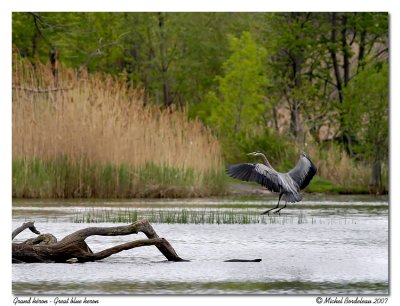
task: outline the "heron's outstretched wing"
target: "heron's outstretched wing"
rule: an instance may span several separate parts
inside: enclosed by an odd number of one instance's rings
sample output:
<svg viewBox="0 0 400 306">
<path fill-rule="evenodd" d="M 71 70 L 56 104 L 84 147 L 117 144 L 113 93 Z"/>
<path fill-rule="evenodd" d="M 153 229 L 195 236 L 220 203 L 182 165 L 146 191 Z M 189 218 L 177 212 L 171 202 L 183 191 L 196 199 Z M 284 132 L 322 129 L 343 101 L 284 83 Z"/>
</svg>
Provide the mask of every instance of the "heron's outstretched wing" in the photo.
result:
<svg viewBox="0 0 400 306">
<path fill-rule="evenodd" d="M 281 185 L 282 183 L 278 173 L 274 170 L 268 167 L 263 164 L 258 163 L 254 164 L 250 163 L 245 163 L 241 164 L 229 165 L 226 170 L 227 174 L 232 177 L 245 181 L 250 181 L 257 182 L 271 191 L 277 192 L 281 192 Z"/>
<path fill-rule="evenodd" d="M 301 156 L 300 159 L 294 168 L 288 172 L 288 175 L 299 185 L 301 189 L 305 188 L 309 183 L 317 171 L 316 167 L 309 158 L 305 156 Z"/>
</svg>

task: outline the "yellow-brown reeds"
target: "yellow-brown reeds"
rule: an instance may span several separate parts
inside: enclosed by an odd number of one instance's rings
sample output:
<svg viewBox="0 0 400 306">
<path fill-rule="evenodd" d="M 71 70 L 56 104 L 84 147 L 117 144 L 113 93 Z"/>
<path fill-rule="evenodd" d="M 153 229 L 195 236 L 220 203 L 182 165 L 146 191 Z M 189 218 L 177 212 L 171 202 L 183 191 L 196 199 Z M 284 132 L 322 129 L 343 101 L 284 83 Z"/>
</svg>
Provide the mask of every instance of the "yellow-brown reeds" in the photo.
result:
<svg viewBox="0 0 400 306">
<path fill-rule="evenodd" d="M 315 156 L 315 163 L 318 169 L 318 176 L 328 180 L 343 188 L 359 186 L 368 186 L 368 184 L 370 177 L 370 169 L 364 164 L 356 162 L 349 157 L 348 154 L 337 146 L 332 145 L 322 150 L 315 145 L 310 143 L 307 149 L 311 156 Z M 363 188 L 367 191 L 367 187 Z"/>
<path fill-rule="evenodd" d="M 75 70 L 59 67 L 57 84 L 53 81 L 50 66 L 38 63 L 34 66 L 15 55 L 13 62 L 12 143 L 13 149 L 13 197 L 121 197 L 144 196 L 199 196 L 213 194 L 221 190 L 222 183 L 221 176 L 222 165 L 220 147 L 208 128 L 197 120 L 188 120 L 186 112 L 172 109 L 162 109 L 153 105 L 144 106 L 142 91 L 129 88 L 124 82 L 103 74 L 83 74 L 78 80 Z"/>
</svg>

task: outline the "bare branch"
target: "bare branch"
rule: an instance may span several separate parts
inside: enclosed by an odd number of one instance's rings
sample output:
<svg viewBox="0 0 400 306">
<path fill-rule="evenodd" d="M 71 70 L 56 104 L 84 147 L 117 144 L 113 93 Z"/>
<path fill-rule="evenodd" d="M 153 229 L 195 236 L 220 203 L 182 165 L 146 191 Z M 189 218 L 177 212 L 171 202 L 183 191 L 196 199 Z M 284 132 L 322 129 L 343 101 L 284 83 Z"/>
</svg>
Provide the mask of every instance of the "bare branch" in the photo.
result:
<svg viewBox="0 0 400 306">
<path fill-rule="evenodd" d="M 73 87 L 65 88 L 59 88 L 41 89 L 29 88 L 17 86 L 15 86 L 13 84 L 12 89 L 15 90 L 20 90 L 32 92 L 37 93 L 45 93 L 57 91 L 65 91 L 73 89 Z"/>
<path fill-rule="evenodd" d="M 24 223 L 19 227 L 12 232 L 12 239 L 13 239 L 20 233 L 26 229 L 29 229 L 34 233 L 39 235 L 40 233 L 36 228 L 34 225 L 34 221 L 30 221 L 32 222 L 28 222 Z"/>
<path fill-rule="evenodd" d="M 90 62 L 94 57 L 103 55 L 104 51 L 102 50 L 112 46 L 120 44 L 120 39 L 131 32 L 127 31 L 129 32 L 122 33 L 115 41 L 104 44 L 102 42 L 103 38 L 100 38 L 98 47 L 92 52 L 88 54 L 88 56 L 84 63 L 80 66 L 77 72 L 77 77 L 78 79 L 80 75 L 83 70 L 87 67 Z"/>
</svg>

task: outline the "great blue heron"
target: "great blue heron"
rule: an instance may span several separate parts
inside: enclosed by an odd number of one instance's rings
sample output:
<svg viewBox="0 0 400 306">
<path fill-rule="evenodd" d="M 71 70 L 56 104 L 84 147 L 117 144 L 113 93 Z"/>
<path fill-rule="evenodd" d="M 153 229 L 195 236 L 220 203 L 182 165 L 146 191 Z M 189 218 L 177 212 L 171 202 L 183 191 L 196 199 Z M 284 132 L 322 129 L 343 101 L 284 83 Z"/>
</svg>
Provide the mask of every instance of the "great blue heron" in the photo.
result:
<svg viewBox="0 0 400 306">
<path fill-rule="evenodd" d="M 300 155 L 300 158 L 295 167 L 287 173 L 281 173 L 273 169 L 265 155 L 260 152 L 253 152 L 248 154 L 248 155 L 262 158 L 264 164 L 258 163 L 246 163 L 231 165 L 228 166 L 226 170 L 229 176 L 245 181 L 250 181 L 257 182 L 271 191 L 279 193 L 279 198 L 276 206 L 262 213 L 263 214 L 269 214 L 270 211 L 276 209 L 275 213 L 279 213 L 285 207 L 287 202 L 294 203 L 302 200 L 302 196 L 300 190 L 304 189 L 309 183 L 317 171 L 316 167 L 308 156 L 303 151 Z M 282 196 L 285 201 L 285 205 L 278 209 L 280 200 Z"/>
</svg>

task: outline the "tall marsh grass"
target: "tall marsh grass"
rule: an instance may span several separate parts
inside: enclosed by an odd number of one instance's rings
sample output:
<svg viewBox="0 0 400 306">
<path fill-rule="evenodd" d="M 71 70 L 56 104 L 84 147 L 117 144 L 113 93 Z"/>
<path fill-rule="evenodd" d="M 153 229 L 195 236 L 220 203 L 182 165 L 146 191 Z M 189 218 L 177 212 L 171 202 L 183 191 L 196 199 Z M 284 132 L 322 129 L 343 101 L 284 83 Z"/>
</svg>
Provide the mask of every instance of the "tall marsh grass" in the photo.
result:
<svg viewBox="0 0 400 306">
<path fill-rule="evenodd" d="M 59 67 L 57 84 L 56 85 L 49 65 L 38 63 L 34 66 L 15 55 L 13 61 L 12 152 L 13 197 L 168 197 L 207 196 L 223 192 L 223 170 L 219 144 L 207 127 L 195 120 L 188 120 L 185 111 L 165 109 L 152 105 L 144 105 L 143 91 L 129 88 L 126 83 L 102 74 L 85 74 L 77 79 L 75 70 Z"/>
<path fill-rule="evenodd" d="M 356 161 L 350 158 L 346 152 L 339 147 L 334 145 L 324 148 L 320 148 L 315 144 L 309 143 L 307 150 L 310 155 L 314 157 L 313 161 L 314 161 L 318 169 L 318 176 L 335 184 L 340 187 L 340 190 L 345 191 L 346 189 L 361 192 L 368 192 L 368 187 L 371 177 L 371 170 L 370 166 L 364 163 Z M 383 181 L 384 185 L 387 186 L 387 180 L 384 176 Z"/>
<path fill-rule="evenodd" d="M 73 212 L 70 217 L 70 221 L 74 223 L 131 223 L 144 218 L 153 223 L 182 224 L 267 224 L 282 225 L 325 224 L 352 224 L 355 222 L 353 218 L 347 218 L 346 213 L 342 216 L 336 216 L 308 215 L 301 211 L 296 213 L 278 215 L 274 214 L 270 215 L 260 215 L 259 210 L 243 209 L 236 210 L 216 209 L 201 209 L 195 210 L 183 208 L 183 209 L 166 210 L 158 209 L 115 209 L 93 208 L 92 209 L 80 210 Z"/>
<path fill-rule="evenodd" d="M 314 217 L 308 218 L 302 212 L 298 215 L 290 215 L 286 216 L 274 215 L 268 216 L 262 215 L 257 211 L 247 209 L 235 210 L 224 210 L 218 209 L 214 210 L 206 209 L 194 210 L 188 209 L 160 210 L 150 209 L 152 210 L 122 209 L 115 210 L 96 208 L 87 210 L 74 212 L 71 218 L 71 222 L 76 223 L 132 223 L 140 219 L 144 218 L 153 223 L 182 224 L 282 224 L 297 224 L 316 223 Z"/>
</svg>

